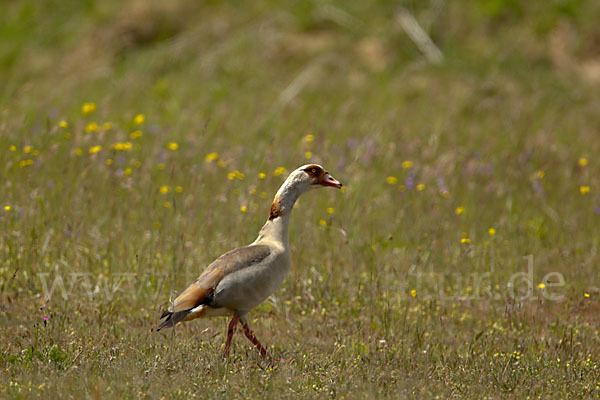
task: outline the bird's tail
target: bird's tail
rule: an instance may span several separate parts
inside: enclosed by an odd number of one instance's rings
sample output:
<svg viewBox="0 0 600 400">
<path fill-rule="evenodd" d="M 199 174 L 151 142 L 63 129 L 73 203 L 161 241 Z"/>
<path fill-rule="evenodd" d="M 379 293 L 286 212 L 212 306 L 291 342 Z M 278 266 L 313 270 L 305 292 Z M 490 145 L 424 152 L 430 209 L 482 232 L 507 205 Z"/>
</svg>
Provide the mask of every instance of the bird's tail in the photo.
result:
<svg viewBox="0 0 600 400">
<path fill-rule="evenodd" d="M 172 305 L 162 314 L 161 319 L 166 317 L 166 319 L 161 323 L 157 329 L 158 331 L 166 327 L 173 327 L 185 319 L 189 316 L 192 319 L 203 314 L 204 307 L 198 307 L 211 302 L 214 296 L 214 290 L 212 287 L 206 288 L 201 288 L 195 283 L 193 283 L 173 301 Z M 191 313 L 194 315 L 189 315 Z"/>
<path fill-rule="evenodd" d="M 168 310 L 163 313 L 160 318 L 167 318 L 158 326 L 157 331 L 159 331 L 163 328 L 169 328 L 173 327 L 185 318 L 191 311 L 191 309 L 187 309 L 189 310 L 184 310 L 176 312 L 172 312 Z"/>
</svg>

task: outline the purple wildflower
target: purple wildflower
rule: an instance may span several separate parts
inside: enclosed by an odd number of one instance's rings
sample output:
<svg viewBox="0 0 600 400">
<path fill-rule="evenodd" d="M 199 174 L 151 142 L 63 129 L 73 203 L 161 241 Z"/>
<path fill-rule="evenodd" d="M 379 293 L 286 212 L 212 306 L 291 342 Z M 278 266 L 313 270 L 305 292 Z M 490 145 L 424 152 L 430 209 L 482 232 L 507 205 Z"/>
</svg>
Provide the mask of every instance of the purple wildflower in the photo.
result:
<svg viewBox="0 0 600 400">
<path fill-rule="evenodd" d="M 405 185 L 407 189 L 410 189 L 414 188 L 415 174 L 414 170 L 410 170 L 405 180 Z"/>
</svg>

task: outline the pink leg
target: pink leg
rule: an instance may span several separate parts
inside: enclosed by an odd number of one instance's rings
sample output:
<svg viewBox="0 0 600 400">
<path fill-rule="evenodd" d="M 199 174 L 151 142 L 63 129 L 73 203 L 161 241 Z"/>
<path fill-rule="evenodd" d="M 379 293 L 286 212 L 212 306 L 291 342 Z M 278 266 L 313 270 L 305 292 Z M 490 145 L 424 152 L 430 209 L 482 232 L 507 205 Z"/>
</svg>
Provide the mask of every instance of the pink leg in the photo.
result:
<svg viewBox="0 0 600 400">
<path fill-rule="evenodd" d="M 229 356 L 229 351 L 233 335 L 235 331 L 236 326 L 240 319 L 239 317 L 233 317 L 228 327 L 227 336 L 224 352 L 223 357 L 226 358 Z"/>
<path fill-rule="evenodd" d="M 244 332 L 246 337 L 253 343 L 260 353 L 262 357 L 268 357 L 272 359 L 274 358 L 269 354 L 267 350 L 258 340 L 251 329 L 249 327 L 246 321 L 245 323 L 244 321 L 243 326 Z"/>
</svg>

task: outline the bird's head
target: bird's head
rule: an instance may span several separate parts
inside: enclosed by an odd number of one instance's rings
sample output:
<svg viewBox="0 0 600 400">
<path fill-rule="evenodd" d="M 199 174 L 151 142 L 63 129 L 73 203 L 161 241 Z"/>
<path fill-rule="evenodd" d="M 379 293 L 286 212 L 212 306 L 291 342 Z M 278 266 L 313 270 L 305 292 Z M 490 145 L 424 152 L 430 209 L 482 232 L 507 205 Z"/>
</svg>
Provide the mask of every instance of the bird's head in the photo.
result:
<svg viewBox="0 0 600 400">
<path fill-rule="evenodd" d="M 323 167 L 317 164 L 307 164 L 309 165 L 304 165 L 298 168 L 294 171 L 290 175 L 298 185 L 305 187 L 303 191 L 321 187 L 328 187 L 341 188 L 343 185 L 326 171 Z"/>
<path fill-rule="evenodd" d="M 330 175 L 322 166 L 315 164 L 310 164 L 302 166 L 291 172 L 276 194 L 272 205 L 269 219 L 271 220 L 283 215 L 289 214 L 297 198 L 303 193 L 312 189 L 330 186 L 330 187 L 341 188 L 342 184 Z"/>
</svg>

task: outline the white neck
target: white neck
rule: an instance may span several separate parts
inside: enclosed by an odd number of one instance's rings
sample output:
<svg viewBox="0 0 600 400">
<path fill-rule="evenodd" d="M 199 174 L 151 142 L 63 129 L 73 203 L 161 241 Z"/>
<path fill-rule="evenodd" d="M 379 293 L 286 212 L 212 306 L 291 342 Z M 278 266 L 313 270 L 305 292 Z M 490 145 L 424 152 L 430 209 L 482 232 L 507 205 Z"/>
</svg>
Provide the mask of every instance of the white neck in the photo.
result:
<svg viewBox="0 0 600 400">
<path fill-rule="evenodd" d="M 289 246 L 289 242 L 288 231 L 290 215 L 281 216 L 275 219 L 270 219 L 263 225 L 255 242 L 256 243 L 264 241 L 275 242 L 281 244 L 286 250 Z"/>
<path fill-rule="evenodd" d="M 286 180 L 277 192 L 274 198 L 271 208 L 269 218 L 260 231 L 255 243 L 261 241 L 272 241 L 280 243 L 287 249 L 289 245 L 288 231 L 290 215 L 295 203 L 300 195 L 306 190 L 306 186 L 301 182 L 295 174 L 291 174 Z"/>
</svg>

